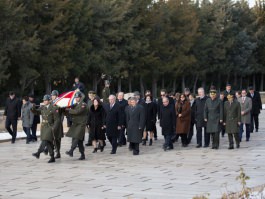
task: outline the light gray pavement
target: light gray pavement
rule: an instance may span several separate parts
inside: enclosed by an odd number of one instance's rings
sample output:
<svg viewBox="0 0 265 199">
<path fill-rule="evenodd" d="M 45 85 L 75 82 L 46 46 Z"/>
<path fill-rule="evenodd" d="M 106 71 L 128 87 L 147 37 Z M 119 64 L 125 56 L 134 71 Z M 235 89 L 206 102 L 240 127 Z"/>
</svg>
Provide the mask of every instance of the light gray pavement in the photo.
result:
<svg viewBox="0 0 265 199">
<path fill-rule="evenodd" d="M 140 156 L 135 156 L 125 147 L 118 148 L 117 155 L 110 155 L 110 145 L 108 142 L 105 151 L 92 154 L 92 147 L 86 147 L 86 161 L 78 161 L 79 153 L 77 148 L 72 159 L 65 154 L 65 151 L 69 149 L 71 141 L 69 138 L 63 138 L 62 145 L 62 158 L 53 164 L 48 164 L 49 157 L 42 154 L 40 159 L 36 159 L 30 155 L 36 151 L 40 142 L 25 145 L 25 140 L 19 140 L 13 146 L 10 142 L 0 143 L 0 199 L 36 199 L 40 198 L 77 199 L 92 198 L 90 199 L 103 198 L 125 198 L 134 199 L 138 198 L 163 199 L 161 198 L 173 199 L 178 198 L 183 199 L 206 193 L 210 194 L 209 198 L 220 198 L 222 193 L 226 192 L 226 188 L 231 191 L 238 191 L 240 188 L 239 182 L 235 180 L 239 173 L 240 167 L 244 168 L 245 172 L 250 178 L 247 184 L 249 187 L 253 187 L 265 184 L 265 112 L 263 111 L 260 117 L 260 132 L 251 134 L 251 142 L 246 142 L 244 138 L 240 149 L 228 150 L 228 137 L 221 138 L 221 146 L 219 150 L 205 149 L 204 148 L 196 149 L 196 137 L 194 136 L 192 142 L 188 148 L 182 148 L 179 143 L 175 143 L 175 149 L 171 151 L 165 152 L 162 149 L 163 139 L 159 132 L 159 140 L 154 142 L 153 146 L 140 146 Z"/>
</svg>

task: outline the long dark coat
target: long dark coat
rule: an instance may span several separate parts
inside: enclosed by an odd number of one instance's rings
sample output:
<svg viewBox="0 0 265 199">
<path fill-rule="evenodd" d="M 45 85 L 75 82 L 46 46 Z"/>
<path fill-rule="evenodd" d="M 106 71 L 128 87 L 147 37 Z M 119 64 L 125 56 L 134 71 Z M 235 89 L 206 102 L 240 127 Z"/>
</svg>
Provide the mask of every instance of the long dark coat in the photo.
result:
<svg viewBox="0 0 265 199">
<path fill-rule="evenodd" d="M 125 109 L 128 105 L 128 101 L 124 99 L 120 101 L 118 99 L 117 102 L 120 106 L 122 117 L 121 115 L 122 121 L 122 125 L 125 126 L 126 126 L 126 120 Z"/>
<path fill-rule="evenodd" d="M 92 105 L 89 112 L 88 120 L 88 124 L 90 128 L 90 135 L 92 140 L 104 140 L 106 139 L 105 134 L 105 129 L 102 129 L 102 128 L 105 124 L 105 120 L 106 114 L 104 109 L 100 104 L 96 110 L 94 106 L 95 105 Z"/>
<path fill-rule="evenodd" d="M 105 106 L 106 114 L 106 133 L 108 137 L 118 137 L 119 133 L 118 126 L 122 126 L 122 113 L 120 107 L 118 103 L 115 103 L 111 110 L 110 108 L 110 104 L 108 104 Z"/>
<path fill-rule="evenodd" d="M 179 134 L 188 134 L 190 130 L 191 118 L 191 111 L 190 102 L 187 100 L 183 101 L 185 102 L 177 102 L 175 106 L 177 120 L 176 133 Z M 179 114 L 182 114 L 182 117 L 178 117 Z"/>
<path fill-rule="evenodd" d="M 34 105 L 31 110 L 32 110 L 33 113 L 38 115 L 42 115 L 42 120 L 40 132 L 40 137 L 42 141 L 47 141 L 54 142 L 52 141 L 56 139 L 55 138 L 54 131 L 53 130 L 55 126 L 54 125 L 55 118 L 54 113 L 54 107 L 50 104 L 48 107 L 48 108 L 45 106 L 41 106 L 40 108 L 36 109 Z"/>
<path fill-rule="evenodd" d="M 86 126 L 87 120 L 87 105 L 83 102 L 78 103 L 80 104 L 75 104 L 69 111 L 69 113 L 72 119 L 72 124 L 67 133 L 66 136 L 69 137 L 75 138 L 79 140 L 83 140 L 84 138 Z"/>
<path fill-rule="evenodd" d="M 156 104 L 153 102 L 149 102 L 151 103 L 144 103 L 145 115 L 145 130 L 148 131 L 154 131 L 155 127 L 157 110 L 156 108 Z"/>
<path fill-rule="evenodd" d="M 255 91 L 254 92 L 254 96 L 252 97 L 250 93 L 247 94 L 247 98 L 248 97 L 252 99 L 252 109 L 251 113 L 254 115 L 256 115 L 260 114 L 260 110 L 262 110 L 262 105 L 261 98 L 259 92 Z"/>
<path fill-rule="evenodd" d="M 209 97 L 206 101 L 204 111 L 204 118 L 207 119 L 207 123 L 206 130 L 208 133 L 215 133 L 220 131 L 221 129 L 220 119 L 221 120 L 223 120 L 223 102 L 218 98 L 217 98 L 213 100 L 210 98 Z"/>
<path fill-rule="evenodd" d="M 230 105 L 230 102 L 228 101 L 226 101 L 224 105 L 224 122 L 226 125 L 225 124 L 226 133 L 230 134 L 234 133 L 238 133 L 239 131 L 239 127 L 238 122 L 241 122 L 241 110 L 240 103 L 234 100 Z"/>
<path fill-rule="evenodd" d="M 137 104 L 135 107 L 128 106 L 126 109 L 127 133 L 127 138 L 128 142 L 137 143 L 141 143 L 142 141 L 143 132 L 145 124 L 145 113 L 144 109 L 142 105 Z"/>
<path fill-rule="evenodd" d="M 166 136 L 169 135 L 173 135 L 176 128 L 176 118 L 175 107 L 171 104 L 167 105 L 169 106 L 161 106 L 160 113 L 160 125 L 162 129 L 162 135 Z"/>
<path fill-rule="evenodd" d="M 204 127 L 206 126 L 206 122 L 204 120 L 204 111 L 205 103 L 208 98 L 209 97 L 205 96 L 202 98 L 196 98 L 195 103 L 195 115 L 196 127 Z"/>
<path fill-rule="evenodd" d="M 54 122 L 54 134 L 56 139 L 60 139 L 60 138 L 64 137 L 63 124 L 62 120 L 63 114 L 63 109 L 62 109 L 57 106 L 53 106 L 54 116 L 55 121 Z"/>
</svg>

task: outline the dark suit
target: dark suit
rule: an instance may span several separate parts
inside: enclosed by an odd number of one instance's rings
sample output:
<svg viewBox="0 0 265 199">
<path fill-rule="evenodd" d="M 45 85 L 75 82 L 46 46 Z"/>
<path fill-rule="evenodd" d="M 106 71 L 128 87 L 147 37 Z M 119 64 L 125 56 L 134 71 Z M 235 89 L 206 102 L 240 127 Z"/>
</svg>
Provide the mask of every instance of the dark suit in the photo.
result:
<svg viewBox="0 0 265 199">
<path fill-rule="evenodd" d="M 110 104 L 108 104 L 105 106 L 106 112 L 106 134 L 112 146 L 112 153 L 116 153 L 117 147 L 117 141 L 119 134 L 118 126 L 121 127 L 122 125 L 122 114 L 121 109 L 118 103 L 115 103 L 111 109 Z"/>
<path fill-rule="evenodd" d="M 254 130 L 254 122 L 255 124 L 255 128 L 257 132 L 259 128 L 259 118 L 260 110 L 262 110 L 262 105 L 261 98 L 259 92 L 254 91 L 254 95 L 252 95 L 249 93 L 248 92 L 247 97 L 250 97 L 252 99 L 252 103 L 251 120 L 250 131 L 253 132 Z"/>
<path fill-rule="evenodd" d="M 4 112 L 4 116 L 6 116 L 6 120 L 5 127 L 6 129 L 12 137 L 12 143 L 14 143 L 16 139 L 17 133 L 17 121 L 20 116 L 21 118 L 21 101 L 16 98 L 12 99 L 10 97 L 6 100 L 6 104 Z M 12 130 L 10 127 L 12 124 Z"/>
<path fill-rule="evenodd" d="M 120 106 L 122 118 L 122 127 L 120 131 L 119 132 L 118 142 L 119 146 L 126 145 L 125 129 L 126 124 L 126 120 L 125 109 L 128 105 L 128 101 L 124 99 L 120 101 L 118 99 L 117 102 Z"/>
</svg>

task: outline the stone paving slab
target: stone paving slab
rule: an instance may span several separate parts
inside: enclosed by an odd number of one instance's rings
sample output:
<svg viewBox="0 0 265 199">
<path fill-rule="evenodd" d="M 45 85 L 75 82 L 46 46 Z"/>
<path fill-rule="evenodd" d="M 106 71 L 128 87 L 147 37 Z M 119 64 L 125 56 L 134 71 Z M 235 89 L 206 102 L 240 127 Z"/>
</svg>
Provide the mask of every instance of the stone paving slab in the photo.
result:
<svg viewBox="0 0 265 199">
<path fill-rule="evenodd" d="M 175 143 L 175 149 L 171 151 L 165 152 L 162 150 L 163 140 L 161 135 L 159 135 L 159 140 L 154 142 L 154 146 L 140 146 L 140 156 L 135 156 L 125 147 L 118 148 L 117 155 L 109 155 L 111 149 L 109 142 L 103 153 L 99 152 L 92 154 L 92 147 L 86 147 L 86 161 L 78 161 L 79 153 L 77 149 L 72 159 L 63 153 L 70 148 L 71 139 L 65 137 L 62 141 L 62 158 L 53 164 L 48 164 L 49 157 L 42 154 L 40 159 L 36 159 L 30 155 L 37 150 L 40 142 L 33 143 L 26 145 L 24 140 L 19 140 L 13 145 L 8 142 L 0 144 L 0 199 L 34 199 L 38 198 L 43 199 L 51 198 L 66 199 L 103 198 L 110 199 L 114 198 L 139 199 L 149 198 L 154 199 L 166 198 L 171 199 L 179 198 L 183 199 L 206 193 L 210 194 L 209 198 L 219 198 L 227 190 L 236 191 L 240 190 L 240 184 L 235 179 L 239 174 L 240 167 L 244 168 L 245 172 L 250 178 L 247 185 L 251 188 L 265 183 L 265 112 L 263 111 L 260 118 L 261 125 L 260 132 L 251 134 L 251 141 L 247 142 L 243 139 L 240 149 L 228 150 L 228 137 L 221 138 L 220 150 L 216 150 L 201 148 L 197 150 L 194 136 L 192 142 L 188 148 L 182 148 L 180 143 Z"/>
</svg>

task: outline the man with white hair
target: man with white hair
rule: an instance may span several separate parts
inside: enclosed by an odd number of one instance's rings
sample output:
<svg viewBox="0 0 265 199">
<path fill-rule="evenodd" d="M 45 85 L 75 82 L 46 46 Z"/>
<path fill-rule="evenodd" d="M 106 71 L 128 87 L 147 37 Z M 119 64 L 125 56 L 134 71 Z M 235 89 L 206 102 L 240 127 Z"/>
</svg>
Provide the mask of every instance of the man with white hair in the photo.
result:
<svg viewBox="0 0 265 199">
<path fill-rule="evenodd" d="M 110 95 L 109 98 L 109 103 L 110 104 L 106 105 L 106 134 L 108 139 L 112 146 L 112 150 L 110 154 L 116 154 L 117 146 L 117 141 L 119 134 L 120 129 L 121 131 L 122 123 L 122 114 L 121 109 L 118 103 L 116 103 L 116 98 L 114 95 Z"/>
<path fill-rule="evenodd" d="M 204 87 L 203 89 L 202 87 L 198 89 L 198 93 L 199 97 L 195 99 L 195 117 L 197 133 L 197 148 L 203 147 L 202 146 L 202 130 L 204 127 L 204 147 L 208 147 L 210 142 L 210 134 L 206 133 L 206 123 L 204 120 L 204 109 L 205 103 L 208 98 L 205 94 Z"/>
</svg>

